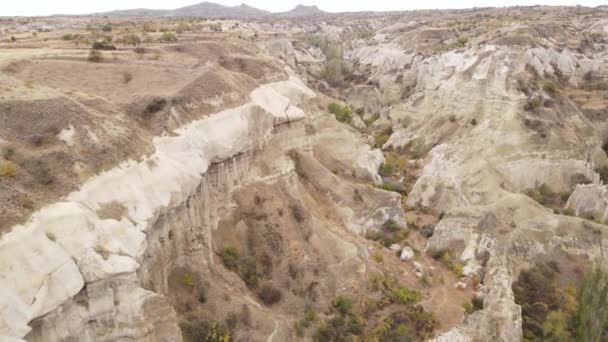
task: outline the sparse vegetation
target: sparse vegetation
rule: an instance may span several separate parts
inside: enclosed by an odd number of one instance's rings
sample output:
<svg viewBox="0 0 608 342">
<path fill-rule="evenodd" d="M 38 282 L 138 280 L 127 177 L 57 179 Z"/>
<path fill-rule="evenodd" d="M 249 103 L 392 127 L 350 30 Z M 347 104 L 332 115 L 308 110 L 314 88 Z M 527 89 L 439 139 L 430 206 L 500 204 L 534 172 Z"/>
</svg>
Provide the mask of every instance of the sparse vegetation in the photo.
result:
<svg viewBox="0 0 608 342">
<path fill-rule="evenodd" d="M 238 261 L 240 257 L 240 256 L 236 248 L 232 247 L 225 247 L 219 254 L 221 260 L 225 267 L 229 269 L 229 270 L 236 271 L 238 268 Z"/>
<path fill-rule="evenodd" d="M 229 331 L 224 327 L 218 324 L 217 322 L 193 317 L 188 317 L 179 321 L 179 326 L 185 339 L 192 342 L 230 342 L 232 337 Z"/>
<path fill-rule="evenodd" d="M 459 277 L 463 277 L 463 265 L 459 262 L 454 262 L 448 250 L 437 251 L 433 256 L 434 259 L 439 261 L 445 267 L 449 270 L 453 272 Z"/>
<path fill-rule="evenodd" d="M 559 211 L 567 201 L 570 195 L 570 192 L 565 192 L 561 193 L 555 192 L 548 186 L 546 184 L 542 184 L 540 187 L 534 188 L 526 190 L 526 195 L 530 197 L 540 204 L 554 209 Z"/>
<path fill-rule="evenodd" d="M 545 80 L 543 83 L 543 90 L 549 94 L 552 95 L 554 95 L 557 91 L 556 87 L 554 83 L 548 80 Z"/>
<path fill-rule="evenodd" d="M 381 243 L 386 247 L 390 247 L 392 245 L 400 242 L 406 239 L 409 235 L 409 230 L 402 227 L 393 220 L 388 220 L 379 230 L 375 231 L 367 231 L 366 238 L 373 241 L 377 241 Z"/>
</svg>

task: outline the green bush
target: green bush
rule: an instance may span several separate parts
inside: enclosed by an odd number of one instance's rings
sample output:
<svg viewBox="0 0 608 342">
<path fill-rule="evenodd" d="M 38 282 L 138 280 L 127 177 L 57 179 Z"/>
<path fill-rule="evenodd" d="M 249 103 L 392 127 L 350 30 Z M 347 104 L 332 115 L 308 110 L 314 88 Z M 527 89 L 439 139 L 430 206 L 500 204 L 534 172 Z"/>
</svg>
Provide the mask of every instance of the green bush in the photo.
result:
<svg viewBox="0 0 608 342">
<path fill-rule="evenodd" d="M 408 288 L 404 286 L 400 286 L 391 290 L 390 297 L 391 301 L 396 304 L 402 304 L 407 305 L 414 304 L 420 301 L 420 294 L 416 291 Z"/>
<path fill-rule="evenodd" d="M 391 175 L 393 171 L 393 166 L 390 162 L 386 162 L 381 165 L 380 166 L 378 170 L 379 175 L 383 177 L 386 177 Z"/>
<path fill-rule="evenodd" d="M 351 300 L 350 299 L 343 296 L 337 296 L 332 302 L 332 306 L 340 313 L 344 315 L 351 313 L 353 305 Z"/>
<path fill-rule="evenodd" d="M 352 122 L 352 115 L 353 115 L 352 111 L 349 106 L 345 105 L 341 105 L 335 102 L 328 105 L 328 111 L 332 114 L 334 114 L 337 120 L 341 122 L 348 123 Z"/>
</svg>

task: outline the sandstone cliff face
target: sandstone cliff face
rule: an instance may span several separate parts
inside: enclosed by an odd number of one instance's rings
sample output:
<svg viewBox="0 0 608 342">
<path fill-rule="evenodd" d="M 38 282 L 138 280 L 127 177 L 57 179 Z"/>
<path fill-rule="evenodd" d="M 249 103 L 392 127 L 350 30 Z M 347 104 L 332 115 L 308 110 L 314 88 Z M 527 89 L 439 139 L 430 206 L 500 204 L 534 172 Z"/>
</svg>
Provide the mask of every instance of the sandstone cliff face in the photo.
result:
<svg viewBox="0 0 608 342">
<path fill-rule="evenodd" d="M 294 77 L 286 81 L 264 85 L 250 93 L 251 102 L 191 123 L 176 130 L 174 136 L 157 137 L 154 141 L 156 152 L 141 162 L 129 161 L 90 180 L 64 200 L 37 212 L 29 223 L 16 227 L 1 240 L 3 285 L 2 333 L 7 338 L 23 338 L 29 341 L 112 341 L 122 338 L 139 341 L 181 341 L 175 311 L 165 297 L 170 291 L 168 281 L 173 270 L 182 267 L 197 270 L 203 278 L 209 275 L 215 262 L 213 232 L 228 212 L 236 207 L 232 194 L 245 184 L 274 182 L 295 177 L 297 169 L 319 179 L 319 191 L 336 191 L 335 199 L 344 198 L 350 203 L 353 197 L 351 184 L 334 188 L 335 180 L 318 178 L 324 167 L 309 156 L 311 152 L 291 158 L 286 154 L 292 150 L 306 150 L 328 138 L 327 134 L 314 138 L 304 128 L 305 113 L 297 107 L 316 95 Z M 390 218 L 405 223 L 398 195 L 359 186 L 364 203 L 340 206 L 341 218 L 357 233 L 376 227 Z M 325 158 L 361 165 L 357 172 L 373 180 L 377 177 L 376 170 L 381 158 L 363 145 L 333 154 L 325 148 Z M 118 208 L 111 219 L 105 212 L 112 207 Z"/>
</svg>

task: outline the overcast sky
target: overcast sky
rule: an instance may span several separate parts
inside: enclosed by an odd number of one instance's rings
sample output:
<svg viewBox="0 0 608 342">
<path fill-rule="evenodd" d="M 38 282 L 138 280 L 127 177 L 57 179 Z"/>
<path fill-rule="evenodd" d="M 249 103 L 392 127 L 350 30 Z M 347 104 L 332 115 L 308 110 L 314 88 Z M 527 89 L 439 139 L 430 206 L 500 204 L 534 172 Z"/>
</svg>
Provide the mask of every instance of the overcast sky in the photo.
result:
<svg viewBox="0 0 608 342">
<path fill-rule="evenodd" d="M 248 5 L 275 12 L 288 10 L 300 3 L 307 5 L 316 5 L 322 9 L 331 12 L 374 10 L 382 11 L 387 10 L 397 10 L 453 8 L 487 7 L 543 4 L 544 5 L 576 5 L 595 6 L 608 4 L 608 0 L 427 0 L 423 1 L 393 0 L 246 0 Z M 27 15 L 74 14 L 101 12 L 119 9 L 146 8 L 165 9 L 181 7 L 201 2 L 196 0 L 0 0 L 0 16 Z M 218 0 L 214 2 L 226 5 L 239 5 L 245 0 Z"/>
</svg>

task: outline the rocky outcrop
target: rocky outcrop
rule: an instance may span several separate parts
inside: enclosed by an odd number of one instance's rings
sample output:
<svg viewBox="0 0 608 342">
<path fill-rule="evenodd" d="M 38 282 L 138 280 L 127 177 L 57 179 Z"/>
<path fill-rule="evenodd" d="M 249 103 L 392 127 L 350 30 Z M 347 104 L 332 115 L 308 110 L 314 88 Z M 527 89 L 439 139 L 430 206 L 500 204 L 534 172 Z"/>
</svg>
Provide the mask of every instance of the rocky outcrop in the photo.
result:
<svg viewBox="0 0 608 342">
<path fill-rule="evenodd" d="M 605 185 L 588 184 L 584 185 L 578 185 L 570 196 L 566 204 L 566 208 L 572 210 L 574 215 L 584 217 L 603 223 L 608 222 L 608 189 Z"/>
</svg>

